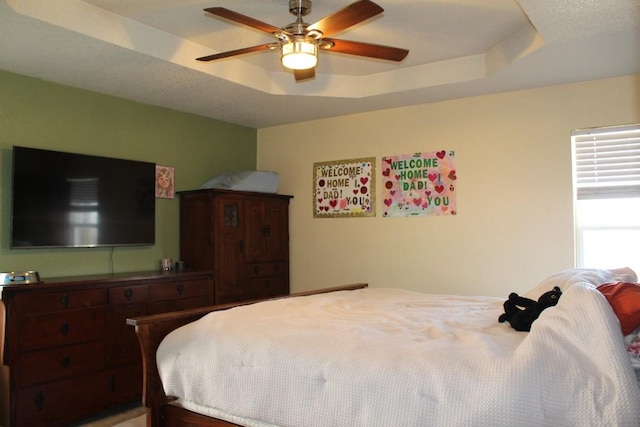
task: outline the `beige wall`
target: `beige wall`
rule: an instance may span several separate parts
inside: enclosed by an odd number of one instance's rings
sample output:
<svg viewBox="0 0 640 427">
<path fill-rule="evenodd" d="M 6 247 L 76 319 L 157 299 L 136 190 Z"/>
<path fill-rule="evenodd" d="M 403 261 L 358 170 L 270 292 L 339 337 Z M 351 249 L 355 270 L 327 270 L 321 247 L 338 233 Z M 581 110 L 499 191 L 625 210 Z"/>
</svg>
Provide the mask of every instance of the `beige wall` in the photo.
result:
<svg viewBox="0 0 640 427">
<path fill-rule="evenodd" d="M 572 129 L 640 122 L 640 75 L 621 78 L 456 100 L 262 129 L 258 131 L 258 169 L 275 170 L 280 174 L 280 193 L 292 194 L 290 234 L 292 290 L 296 291 L 363 280 L 376 287 L 391 286 L 440 293 L 505 296 L 511 291 L 524 291 L 549 274 L 574 265 L 570 134 Z M 383 156 L 441 150 L 456 151 L 458 216 L 381 218 L 380 160 Z M 313 162 L 376 156 L 377 180 L 377 216 L 373 218 L 314 219 L 312 213 Z"/>
</svg>

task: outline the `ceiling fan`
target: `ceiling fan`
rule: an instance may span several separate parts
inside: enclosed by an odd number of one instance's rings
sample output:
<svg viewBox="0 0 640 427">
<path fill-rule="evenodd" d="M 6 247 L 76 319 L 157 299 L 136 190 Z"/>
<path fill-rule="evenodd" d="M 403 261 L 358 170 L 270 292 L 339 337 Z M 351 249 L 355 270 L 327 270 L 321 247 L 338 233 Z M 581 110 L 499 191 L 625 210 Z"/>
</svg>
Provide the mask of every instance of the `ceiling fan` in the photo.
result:
<svg viewBox="0 0 640 427">
<path fill-rule="evenodd" d="M 259 30 L 277 38 L 277 42 L 249 47 L 196 58 L 200 61 L 210 61 L 258 51 L 280 49 L 282 64 L 287 68 L 293 70 L 296 81 L 304 81 L 315 77 L 315 67 L 318 61 L 318 49 L 354 55 L 393 61 L 402 61 L 407 55 L 409 51 L 405 49 L 375 44 L 331 38 L 327 37 L 384 12 L 383 8 L 369 0 L 359 0 L 312 24 L 304 22 L 303 17 L 311 12 L 311 0 L 289 0 L 289 12 L 297 17 L 296 21 L 283 28 L 279 28 L 222 7 L 204 8 L 206 12 Z"/>
</svg>

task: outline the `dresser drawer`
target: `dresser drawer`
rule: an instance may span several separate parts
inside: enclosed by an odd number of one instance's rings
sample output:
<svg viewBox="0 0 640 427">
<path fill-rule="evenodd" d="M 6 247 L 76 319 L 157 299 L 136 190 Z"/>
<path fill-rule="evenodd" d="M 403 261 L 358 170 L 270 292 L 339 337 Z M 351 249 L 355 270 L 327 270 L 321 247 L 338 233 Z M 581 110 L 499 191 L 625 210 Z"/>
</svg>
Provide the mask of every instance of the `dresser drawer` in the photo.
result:
<svg viewBox="0 0 640 427">
<path fill-rule="evenodd" d="M 104 289 L 90 289 L 86 290 L 24 294 L 16 295 L 15 302 L 19 316 L 31 315 L 83 308 L 88 308 L 101 306 L 106 304 Z"/>
<path fill-rule="evenodd" d="M 106 329 L 106 308 L 96 308 L 96 309 L 72 311 L 50 315 L 30 316 L 23 318 L 18 326 L 18 351 L 27 351 L 96 340 L 104 336 Z"/>
<path fill-rule="evenodd" d="M 272 277 L 268 277 L 249 280 L 246 281 L 245 296 L 250 299 L 257 299 L 285 295 L 289 293 L 288 284 L 286 276 L 274 276 Z"/>
<path fill-rule="evenodd" d="M 135 285 L 133 286 L 122 286 L 109 288 L 108 293 L 109 304 L 124 304 L 146 302 L 149 296 L 149 285 Z"/>
<path fill-rule="evenodd" d="M 19 389 L 17 391 L 17 403 L 16 426 L 65 426 L 75 425 L 74 421 L 94 415 L 110 407 L 132 402 L 139 401 L 141 395 L 142 375 L 140 365 L 128 366 L 115 370 L 103 370 L 89 374 Z"/>
<path fill-rule="evenodd" d="M 209 294 L 210 281 L 203 279 L 199 279 L 197 280 L 183 280 L 154 284 L 150 285 L 149 295 L 152 301 L 157 300 L 161 300 L 181 298 L 188 298 L 198 296 L 205 296 Z M 203 305 L 208 304 L 205 301 Z"/>
<path fill-rule="evenodd" d="M 148 315 L 184 310 L 201 307 L 209 305 L 209 299 L 201 296 L 196 297 L 176 299 L 177 300 L 163 300 L 151 302 L 148 305 Z"/>
<path fill-rule="evenodd" d="M 104 340 L 90 342 L 25 353 L 20 356 L 18 373 L 19 373 L 18 383 L 22 386 L 26 386 L 52 380 L 75 376 L 84 373 L 104 369 L 106 362 Z"/>
<path fill-rule="evenodd" d="M 255 278 L 273 276 L 281 275 L 287 273 L 287 262 L 267 262 L 265 263 L 253 263 L 247 264 L 246 275 L 247 279 Z"/>
<path fill-rule="evenodd" d="M 108 383 L 106 388 L 104 388 L 103 395 L 107 398 L 108 406 L 120 406 L 127 403 L 136 402 L 140 402 L 142 394 L 143 375 L 141 362 L 133 364 L 128 364 L 109 371 L 108 376 Z"/>
<path fill-rule="evenodd" d="M 17 426 L 30 425 L 53 426 L 55 421 L 62 423 L 66 416 L 73 415 L 76 420 L 80 416 L 84 417 L 99 411 L 99 403 L 102 398 L 98 396 L 96 392 L 102 381 L 102 374 L 93 374 L 22 389 L 18 389 L 16 403 L 17 410 L 16 421 Z"/>
</svg>

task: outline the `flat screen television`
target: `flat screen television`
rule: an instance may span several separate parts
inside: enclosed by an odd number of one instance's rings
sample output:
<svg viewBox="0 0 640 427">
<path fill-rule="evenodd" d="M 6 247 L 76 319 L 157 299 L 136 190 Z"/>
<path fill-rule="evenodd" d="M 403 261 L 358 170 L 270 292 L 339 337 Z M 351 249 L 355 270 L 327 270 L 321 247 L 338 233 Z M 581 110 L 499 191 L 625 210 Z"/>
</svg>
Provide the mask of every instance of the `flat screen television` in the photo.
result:
<svg viewBox="0 0 640 427">
<path fill-rule="evenodd" d="M 11 248 L 95 247 L 109 246 L 151 245 L 155 244 L 155 163 L 144 162 L 15 146 L 13 152 L 11 235 Z"/>
</svg>

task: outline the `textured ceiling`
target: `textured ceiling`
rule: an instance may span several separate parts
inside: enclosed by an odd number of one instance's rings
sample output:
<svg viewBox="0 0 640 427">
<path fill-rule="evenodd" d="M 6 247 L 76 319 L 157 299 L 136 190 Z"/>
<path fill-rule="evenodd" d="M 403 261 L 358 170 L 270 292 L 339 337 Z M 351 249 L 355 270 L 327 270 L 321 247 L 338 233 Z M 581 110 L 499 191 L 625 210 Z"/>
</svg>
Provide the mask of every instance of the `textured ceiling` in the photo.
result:
<svg viewBox="0 0 640 427">
<path fill-rule="evenodd" d="M 340 38 L 407 48 L 411 51 L 403 62 L 395 63 L 321 51 L 315 80 L 297 84 L 291 74 L 280 66 L 278 51 L 267 51 L 206 63 L 195 61 L 195 57 L 275 41 L 272 37 L 248 27 L 211 16 L 203 11 L 204 7 L 221 6 L 282 28 L 296 19 L 288 13 L 288 0 L 209 0 L 55 0 L 0 0 L 0 69 L 257 128 L 314 119 L 483 94 L 605 78 L 640 73 L 640 0 L 375 0 L 386 12 L 334 36 Z M 310 24 L 353 2 L 337 0 L 314 0 L 312 10 L 305 20 Z"/>
</svg>

